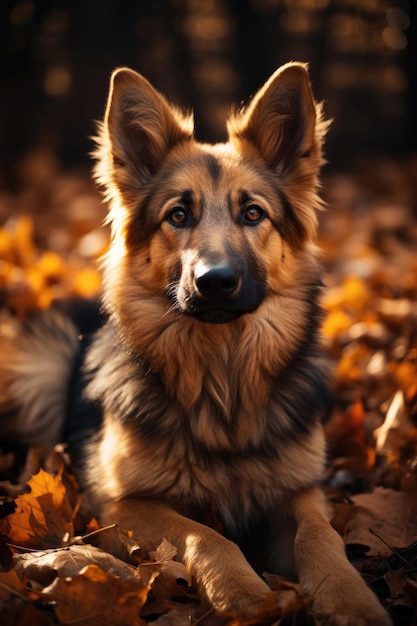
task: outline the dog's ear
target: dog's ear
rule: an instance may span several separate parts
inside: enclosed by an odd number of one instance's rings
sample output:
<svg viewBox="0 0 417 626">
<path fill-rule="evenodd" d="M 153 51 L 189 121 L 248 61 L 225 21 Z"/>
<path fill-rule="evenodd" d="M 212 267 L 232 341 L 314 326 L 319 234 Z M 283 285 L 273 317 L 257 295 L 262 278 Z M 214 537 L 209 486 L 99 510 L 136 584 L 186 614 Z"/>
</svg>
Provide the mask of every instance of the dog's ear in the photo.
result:
<svg viewBox="0 0 417 626">
<path fill-rule="evenodd" d="M 315 102 L 312 94 L 306 65 L 301 63 L 289 63 L 277 70 L 255 96 L 245 110 L 232 116 L 228 123 L 229 140 L 238 151 L 249 158 L 261 156 L 271 171 L 279 176 L 282 184 L 281 190 L 286 197 L 288 239 L 296 246 L 315 239 L 317 226 L 317 210 L 322 209 L 323 203 L 318 194 L 319 185 L 318 174 L 323 163 L 322 150 L 323 140 L 330 122 L 323 119 L 322 105 Z"/>
<path fill-rule="evenodd" d="M 97 141 L 99 147 L 96 155 L 98 159 L 97 179 L 103 178 L 102 173 L 112 171 L 115 183 L 122 188 L 140 186 L 152 176 L 168 153 L 177 143 L 193 138 L 193 117 L 184 115 L 167 101 L 143 76 L 127 68 L 120 68 L 112 74 L 109 94 L 104 121 Z M 101 180 L 106 185 L 109 181 Z"/>
<path fill-rule="evenodd" d="M 289 63 L 277 70 L 253 98 L 249 106 L 242 112 L 232 116 L 228 123 L 230 140 L 246 140 L 253 144 L 269 166 L 282 175 L 295 164 L 297 159 L 309 157 L 315 149 L 320 148 L 317 144 L 317 106 L 313 98 L 306 66 L 301 63 Z"/>
</svg>

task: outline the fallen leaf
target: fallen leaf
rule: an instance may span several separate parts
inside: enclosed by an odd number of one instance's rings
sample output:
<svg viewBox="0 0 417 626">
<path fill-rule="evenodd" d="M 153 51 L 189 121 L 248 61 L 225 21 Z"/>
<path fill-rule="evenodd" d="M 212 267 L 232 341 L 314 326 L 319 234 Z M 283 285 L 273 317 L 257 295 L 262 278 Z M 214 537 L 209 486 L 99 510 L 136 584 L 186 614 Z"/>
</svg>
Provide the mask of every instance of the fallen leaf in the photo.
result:
<svg viewBox="0 0 417 626">
<path fill-rule="evenodd" d="M 413 579 L 409 578 L 407 578 L 405 582 L 404 589 L 404 590 L 407 595 L 414 610 L 417 611 L 417 581 Z"/>
<path fill-rule="evenodd" d="M 155 619 L 152 620 L 152 626 L 181 626 L 190 625 L 195 623 L 207 625 L 206 620 L 199 617 L 198 612 L 199 603 L 191 604 L 192 603 L 182 604 L 177 603 L 174 605 L 166 607 L 166 612 Z M 222 621 L 217 617 L 217 626 L 225 623 L 225 620 Z M 212 613 L 213 609 L 209 612 Z"/>
<path fill-rule="evenodd" d="M 397 548 L 405 547 L 417 539 L 417 500 L 404 492 L 378 487 L 371 493 L 358 494 L 352 497 L 353 504 L 350 510 L 350 518 L 346 526 L 345 535 L 345 541 L 346 545 L 359 544 L 368 548 L 367 556 L 389 556 L 392 552 L 389 546 Z M 385 543 L 369 531 L 370 528 L 381 536 Z"/>
<path fill-rule="evenodd" d="M 375 465 L 376 456 L 374 448 L 367 443 L 367 436 L 364 428 L 365 420 L 365 412 L 363 404 L 361 400 L 357 400 L 344 413 L 336 413 L 325 426 L 325 432 L 328 443 L 328 450 L 330 461 L 328 472 L 329 477 L 342 470 L 347 471 L 351 477 L 359 477 L 366 476 Z"/>
<path fill-rule="evenodd" d="M 0 522 L 0 532 L 9 537 L 11 543 L 18 545 L 37 548 L 59 546 L 73 536 L 73 523 L 72 518 L 73 512 L 66 497 L 66 490 L 61 475 L 53 476 L 42 469 L 27 483 L 31 491 L 17 497 L 15 501 L 16 507 L 15 511 Z"/>
<path fill-rule="evenodd" d="M 139 567 L 139 572 L 145 581 L 147 569 L 150 573 L 158 572 L 159 576 L 155 581 L 153 588 L 154 595 L 158 598 L 164 597 L 169 598 L 180 595 L 189 595 L 189 588 L 191 588 L 192 582 L 191 576 L 183 563 L 173 560 L 177 553 L 177 549 L 164 538 L 155 551 L 152 551 L 148 554 L 153 561 L 149 563 L 142 563 Z"/>
<path fill-rule="evenodd" d="M 141 609 L 146 601 L 149 591 L 149 587 L 144 587 L 141 582 L 129 581 L 124 581 L 110 573 L 104 572 L 96 565 L 88 565 L 78 575 L 71 578 L 56 578 L 54 582 L 42 590 L 42 596 L 47 600 L 54 603 L 54 612 L 59 620 L 63 623 L 75 623 L 79 626 L 127 626 L 142 626 L 146 623 L 139 616 Z"/>
<path fill-rule="evenodd" d="M 51 611 L 39 609 L 33 602 L 17 601 L 14 605 L 1 612 L 1 626 L 53 626 Z"/>
<path fill-rule="evenodd" d="M 155 544 L 147 542 L 142 542 L 137 540 L 130 531 L 126 531 L 115 524 L 103 529 L 97 521 L 94 519 L 87 524 L 87 536 L 92 544 L 104 551 L 112 554 L 118 558 L 124 561 L 138 564 L 143 562 L 144 558 L 147 558 L 149 550 L 155 549 Z M 89 538 L 89 533 L 93 534 Z"/>
<path fill-rule="evenodd" d="M 385 574 L 384 579 L 389 588 L 391 597 L 397 598 L 403 595 L 404 591 L 404 586 L 406 578 L 403 568 L 398 570 L 391 570 Z"/>
<path fill-rule="evenodd" d="M 13 569 L 7 572 L 0 572 L 0 610 L 3 609 L 6 601 L 15 596 L 22 596 L 25 590 L 24 585 L 21 580 L 16 571 Z"/>
<path fill-rule="evenodd" d="M 49 585 L 57 576 L 63 578 L 76 576 L 87 566 L 91 564 L 97 565 L 104 571 L 117 576 L 122 580 L 139 582 L 140 578 L 135 567 L 131 566 L 112 555 L 90 545 L 83 544 L 57 549 L 53 549 L 45 551 L 25 552 L 14 557 L 16 571 L 21 580 L 25 577 L 44 585 Z"/>
</svg>

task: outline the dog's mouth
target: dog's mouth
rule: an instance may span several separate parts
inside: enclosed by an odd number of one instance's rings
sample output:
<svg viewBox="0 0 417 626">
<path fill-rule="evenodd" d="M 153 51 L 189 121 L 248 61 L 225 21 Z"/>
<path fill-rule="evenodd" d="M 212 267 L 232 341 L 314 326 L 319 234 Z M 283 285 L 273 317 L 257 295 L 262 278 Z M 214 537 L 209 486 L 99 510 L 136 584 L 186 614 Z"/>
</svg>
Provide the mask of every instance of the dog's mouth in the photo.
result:
<svg viewBox="0 0 417 626">
<path fill-rule="evenodd" d="M 260 295 L 249 302 L 236 301 L 220 302 L 211 302 L 198 297 L 188 296 L 184 298 L 178 298 L 178 294 L 169 293 L 168 297 L 174 305 L 173 308 L 185 315 L 205 323 L 216 324 L 226 324 L 234 321 L 244 315 L 252 312 L 256 310 L 264 298 Z"/>
<path fill-rule="evenodd" d="M 177 300 L 177 304 L 182 313 L 199 321 L 212 324 L 226 324 L 234 321 L 244 315 L 252 312 L 256 310 L 263 300 L 263 293 L 258 293 L 249 299 L 243 298 L 230 299 L 225 301 L 217 300 L 207 300 L 194 295 L 189 297 L 182 301 Z"/>
<path fill-rule="evenodd" d="M 207 323 L 216 324 L 224 324 L 232 322 L 244 314 L 245 314 L 245 311 L 240 311 L 221 309 L 213 309 L 209 310 L 189 312 L 188 310 L 186 313 L 200 321 Z"/>
</svg>

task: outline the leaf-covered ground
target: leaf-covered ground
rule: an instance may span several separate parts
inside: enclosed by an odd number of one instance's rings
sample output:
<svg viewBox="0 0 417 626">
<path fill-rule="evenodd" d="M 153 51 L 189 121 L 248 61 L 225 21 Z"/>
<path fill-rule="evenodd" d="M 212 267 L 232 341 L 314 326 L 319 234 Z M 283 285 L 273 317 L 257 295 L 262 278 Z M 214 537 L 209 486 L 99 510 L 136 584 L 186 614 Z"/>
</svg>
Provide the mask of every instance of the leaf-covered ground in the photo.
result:
<svg viewBox="0 0 417 626">
<path fill-rule="evenodd" d="M 333 525 L 344 538 L 350 558 L 390 612 L 396 626 L 417 625 L 417 162 L 409 159 L 402 163 L 368 159 L 359 164 L 354 173 L 328 176 L 324 193 L 330 209 L 321 216 L 321 240 L 327 287 L 323 302 L 326 313 L 323 329 L 325 347 L 334 366 L 335 404 L 327 426 L 329 461 L 324 485 L 334 508 Z M 13 446 L 0 448 L 0 624 L 44 626 L 54 624 L 133 626 L 149 622 L 172 626 L 201 623 L 205 626 L 265 624 L 311 624 L 310 601 L 297 584 L 268 575 L 271 592 L 258 615 L 249 620 L 239 616 L 216 616 L 193 591 L 186 571 L 175 559 L 175 548 L 162 539 L 159 545 L 148 545 L 125 529 L 102 527 L 83 501 L 65 451 Z M 30 310 L 47 306 L 55 299 L 74 295 L 95 296 L 101 284 L 95 261 L 107 246 L 108 232 L 100 227 L 105 209 L 86 174 L 62 172 L 48 153 L 36 152 L 21 164 L 15 192 L 0 190 L 0 321 L 11 315 L 25 316 Z"/>
</svg>

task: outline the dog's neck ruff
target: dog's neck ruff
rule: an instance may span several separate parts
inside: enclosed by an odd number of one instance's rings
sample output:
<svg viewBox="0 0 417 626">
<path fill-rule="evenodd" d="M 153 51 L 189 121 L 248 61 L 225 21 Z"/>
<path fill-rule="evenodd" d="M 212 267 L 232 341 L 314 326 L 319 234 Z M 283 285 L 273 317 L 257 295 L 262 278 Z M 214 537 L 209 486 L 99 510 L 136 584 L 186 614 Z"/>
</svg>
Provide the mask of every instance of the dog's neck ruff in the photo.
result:
<svg viewBox="0 0 417 626">
<path fill-rule="evenodd" d="M 109 355 L 115 370 L 126 370 L 126 384 L 118 390 L 118 397 L 143 396 L 148 386 L 154 388 L 157 379 L 161 406 L 158 418 L 146 415 L 145 409 L 138 415 L 130 411 L 129 402 L 125 401 L 117 412 L 122 420 L 134 421 L 140 429 L 155 436 L 158 429 L 175 429 L 178 419 L 188 421 L 193 440 L 203 446 L 226 452 L 231 449 L 247 450 L 261 446 L 267 431 L 273 429 L 280 438 L 293 437 L 296 430 L 305 432 L 317 418 L 320 402 L 318 395 L 326 396 L 322 382 L 324 378 L 318 363 L 316 340 L 319 312 L 313 297 L 308 303 L 309 327 L 301 334 L 294 325 L 290 312 L 285 318 L 283 310 L 278 325 L 266 315 L 270 305 L 265 302 L 265 309 L 246 315 L 230 324 L 206 324 L 174 312 L 160 319 L 160 323 L 155 325 L 155 314 L 147 324 L 147 316 L 141 325 L 133 320 L 131 326 L 135 328 L 135 348 L 130 337 L 124 337 L 125 352 L 119 366 L 113 355 Z M 285 385 L 290 386 L 289 377 L 296 379 L 304 398 L 285 398 Z M 106 394 L 108 408 L 114 413 L 118 400 L 114 392 L 103 388 L 97 395 Z M 120 324 L 114 316 L 108 331 L 119 335 L 114 341 L 120 341 L 120 334 L 117 329 L 126 328 L 126 323 Z M 303 371 L 301 377 L 294 366 L 294 360 Z"/>
</svg>

